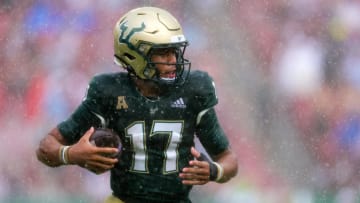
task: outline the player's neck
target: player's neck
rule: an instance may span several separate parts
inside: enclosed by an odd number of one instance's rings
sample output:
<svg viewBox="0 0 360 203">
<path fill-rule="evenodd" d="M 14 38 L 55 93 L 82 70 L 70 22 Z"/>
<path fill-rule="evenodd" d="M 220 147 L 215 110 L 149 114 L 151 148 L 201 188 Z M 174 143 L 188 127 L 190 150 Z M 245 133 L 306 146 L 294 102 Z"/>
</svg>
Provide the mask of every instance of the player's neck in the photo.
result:
<svg viewBox="0 0 360 203">
<path fill-rule="evenodd" d="M 139 92 L 144 96 L 150 98 L 155 98 L 161 96 L 161 95 L 163 92 L 162 90 L 157 84 L 150 80 L 144 80 L 134 77 L 132 78 Z"/>
</svg>

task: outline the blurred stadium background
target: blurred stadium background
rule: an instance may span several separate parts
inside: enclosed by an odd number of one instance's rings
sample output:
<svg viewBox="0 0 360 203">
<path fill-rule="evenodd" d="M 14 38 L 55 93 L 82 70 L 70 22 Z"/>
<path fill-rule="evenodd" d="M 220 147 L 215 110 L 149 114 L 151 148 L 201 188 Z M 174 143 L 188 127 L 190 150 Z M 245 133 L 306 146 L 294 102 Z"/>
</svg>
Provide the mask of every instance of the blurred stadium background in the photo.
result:
<svg viewBox="0 0 360 203">
<path fill-rule="evenodd" d="M 187 53 L 193 64 L 192 68 L 207 70 L 215 79 L 220 100 L 217 109 L 223 125 L 239 158 L 239 175 L 229 183 L 220 185 L 211 183 L 203 187 L 195 187 L 191 194 L 193 202 L 216 203 L 220 202 L 235 203 L 243 202 L 250 203 L 345 203 L 360 202 L 360 37 L 360 2 L 356 0 L 207 0 L 200 1 L 184 0 L 112 0 L 100 1 L 0 0 L 0 202 L 38 202 L 49 203 L 76 202 L 97 203 L 109 194 L 108 174 L 97 176 L 74 166 L 51 169 L 39 163 L 34 154 L 39 141 L 52 126 L 66 118 L 82 99 L 88 81 L 94 74 L 120 70 L 113 63 L 113 39 L 112 32 L 115 21 L 126 11 L 137 6 L 158 6 L 169 10 L 178 18 L 190 43 Z"/>
</svg>

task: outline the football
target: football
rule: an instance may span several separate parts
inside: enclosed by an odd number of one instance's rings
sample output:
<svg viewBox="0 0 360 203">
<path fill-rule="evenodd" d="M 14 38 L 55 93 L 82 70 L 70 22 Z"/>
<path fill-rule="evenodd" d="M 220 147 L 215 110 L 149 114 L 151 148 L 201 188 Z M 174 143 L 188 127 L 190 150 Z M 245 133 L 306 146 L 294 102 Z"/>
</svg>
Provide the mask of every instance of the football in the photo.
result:
<svg viewBox="0 0 360 203">
<path fill-rule="evenodd" d="M 121 147 L 120 137 L 114 131 L 110 129 L 104 128 L 99 128 L 94 131 L 94 132 L 90 137 L 89 142 L 90 140 L 90 143 L 98 147 L 109 147 L 116 148 L 120 149 Z"/>
</svg>

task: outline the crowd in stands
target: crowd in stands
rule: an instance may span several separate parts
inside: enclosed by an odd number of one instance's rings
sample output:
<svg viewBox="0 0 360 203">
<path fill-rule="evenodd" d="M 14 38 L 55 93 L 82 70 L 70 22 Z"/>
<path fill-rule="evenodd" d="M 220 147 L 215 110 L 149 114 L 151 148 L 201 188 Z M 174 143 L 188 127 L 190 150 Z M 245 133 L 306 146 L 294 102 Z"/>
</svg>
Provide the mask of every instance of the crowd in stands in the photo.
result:
<svg viewBox="0 0 360 203">
<path fill-rule="evenodd" d="M 163 7 L 177 16 L 190 43 L 186 54 L 192 62 L 192 68 L 206 70 L 214 77 L 219 97 L 218 111 L 221 122 L 241 163 L 238 177 L 226 184 L 210 184 L 203 187 L 196 187 L 192 195 L 195 202 L 359 202 L 360 178 L 358 171 L 360 163 L 360 65 L 360 3 L 355 0 L 317 0 L 263 1 L 259 0 L 225 1 L 210 0 L 198 1 L 153 0 L 61 1 L 33 0 L 0 0 L 0 124 L 1 128 L 0 143 L 0 202 L 98 202 L 109 194 L 108 173 L 98 176 L 78 167 L 61 167 L 54 169 L 46 167 L 36 160 L 35 149 L 39 141 L 51 127 L 68 116 L 81 101 L 90 78 L 99 73 L 121 71 L 113 62 L 113 40 L 112 31 L 114 24 L 122 14 L 132 8 L 149 5 Z"/>
</svg>

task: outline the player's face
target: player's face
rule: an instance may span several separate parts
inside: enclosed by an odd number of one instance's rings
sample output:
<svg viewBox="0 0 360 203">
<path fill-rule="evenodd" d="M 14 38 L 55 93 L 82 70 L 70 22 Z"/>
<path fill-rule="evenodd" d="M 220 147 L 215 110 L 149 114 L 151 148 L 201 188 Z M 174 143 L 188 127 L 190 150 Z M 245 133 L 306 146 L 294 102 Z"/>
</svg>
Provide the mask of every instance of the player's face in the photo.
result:
<svg viewBox="0 0 360 203">
<path fill-rule="evenodd" d="M 156 64 L 156 65 L 159 75 L 160 78 L 169 79 L 174 79 L 176 76 L 176 52 L 174 48 L 165 48 L 163 49 L 159 49 L 153 52 L 153 54 L 151 58 L 151 61 Z"/>
</svg>

